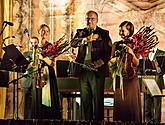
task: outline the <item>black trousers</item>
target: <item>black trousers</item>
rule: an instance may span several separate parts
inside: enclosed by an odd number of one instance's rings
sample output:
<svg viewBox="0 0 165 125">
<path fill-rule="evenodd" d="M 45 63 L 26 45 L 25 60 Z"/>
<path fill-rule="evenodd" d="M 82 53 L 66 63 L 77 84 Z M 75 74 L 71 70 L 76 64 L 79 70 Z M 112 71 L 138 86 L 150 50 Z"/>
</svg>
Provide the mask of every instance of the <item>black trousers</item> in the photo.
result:
<svg viewBox="0 0 165 125">
<path fill-rule="evenodd" d="M 156 120 L 157 122 L 161 122 L 161 98 L 163 97 L 153 97 L 149 94 L 145 94 L 144 97 L 144 107 L 145 105 L 144 109 L 145 121 L 148 122 L 151 120 Z"/>
<path fill-rule="evenodd" d="M 80 89 L 81 94 L 82 110 L 82 119 L 87 120 L 91 120 L 100 121 L 104 120 L 104 85 L 105 79 L 104 75 L 98 75 L 98 77 L 94 71 L 87 70 L 83 69 L 80 76 L 80 85 L 81 91 Z"/>
<path fill-rule="evenodd" d="M 27 91 L 25 92 L 24 93 L 24 119 L 31 119 L 32 118 L 31 114 L 32 116 L 32 87 L 29 87 Z"/>
</svg>

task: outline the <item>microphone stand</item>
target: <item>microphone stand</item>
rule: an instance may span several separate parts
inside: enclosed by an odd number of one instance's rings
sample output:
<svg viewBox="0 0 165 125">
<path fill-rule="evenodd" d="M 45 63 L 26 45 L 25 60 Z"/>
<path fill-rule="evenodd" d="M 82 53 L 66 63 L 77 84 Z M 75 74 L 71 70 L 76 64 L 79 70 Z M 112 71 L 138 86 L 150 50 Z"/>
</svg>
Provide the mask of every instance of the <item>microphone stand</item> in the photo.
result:
<svg viewBox="0 0 165 125">
<path fill-rule="evenodd" d="M 13 72 L 16 72 L 16 79 L 14 74 L 14 77 L 15 79 L 9 82 L 8 83 L 8 84 L 13 83 L 13 119 L 19 120 L 17 119 L 19 119 L 18 114 L 18 99 L 19 101 L 18 96 L 18 72 L 15 70 L 18 68 L 14 61 L 11 59 L 9 60 L 13 63 L 12 68 L 13 66 Z"/>
<path fill-rule="evenodd" d="M 24 73 L 27 67 L 30 62 L 26 60 L 26 59 L 16 47 L 14 44 L 12 44 L 10 45 L 3 48 L 3 49 L 5 52 L 3 56 L 2 63 L 1 62 L 2 69 L 9 71 L 16 72 L 15 75 L 13 72 L 14 80 L 12 81 L 13 83 L 13 119 L 18 119 L 18 84 L 19 76 L 18 78 L 19 73 L 18 75 L 19 72 Z M 12 82 L 7 82 L 10 83 Z"/>
<path fill-rule="evenodd" d="M 18 119 L 18 75 L 18 71 L 17 73 L 17 80 L 13 80 L 12 83 L 13 81 L 13 119 L 15 119 L 15 108 L 17 108 L 16 113 L 16 119 Z M 6 22 L 4 26 L 4 22 L 2 25 L 2 29 L 0 33 L 0 37 L 3 33 L 3 32 L 5 29 L 7 25 L 7 24 Z M 14 68 L 13 67 L 14 71 L 13 69 L 14 73 L 16 68 L 17 68 L 17 64 L 16 66 L 15 62 L 11 59 L 12 62 L 14 62 L 13 64 Z M 7 46 L 4 41 L 7 39 L 5 39 L 4 38 L 3 43 L 5 47 Z M 17 93 L 15 93 L 15 90 L 16 88 L 17 87 Z M 15 96 L 17 96 L 17 98 L 15 101 Z M 16 103 L 17 101 L 17 105 L 16 107 Z M 16 85 L 17 85 L 17 86 L 14 86 Z"/>
<path fill-rule="evenodd" d="M 7 45 L 5 44 L 5 40 L 15 38 L 15 36 L 9 36 L 5 38 L 4 37 L 2 44 L 4 44 L 5 48 Z"/>
<path fill-rule="evenodd" d="M 17 119 L 19 119 L 18 114 L 18 104 L 19 100 L 18 96 L 19 98 L 18 93 L 19 93 L 18 90 L 18 80 L 21 78 L 18 78 L 18 72 L 19 71 L 15 70 L 19 68 L 16 64 L 12 59 L 9 60 L 13 63 L 12 68 L 13 66 L 13 72 L 16 72 L 16 79 L 14 74 L 14 77 L 15 79 L 9 82 L 8 83 L 8 84 L 13 83 L 13 119 L 19 120 Z M 22 65 L 20 68 L 22 69 Z"/>
<path fill-rule="evenodd" d="M 36 70 L 28 74 L 25 74 L 19 77 L 18 76 L 18 71 L 16 71 L 17 67 L 18 69 L 19 67 L 15 65 L 14 68 L 13 72 L 16 72 L 16 78 L 8 82 L 8 84 L 13 83 L 13 119 L 18 120 L 19 120 L 19 115 L 18 117 L 19 113 L 18 115 L 19 111 L 18 113 L 19 105 L 18 107 L 19 103 L 18 105 L 19 100 L 18 96 L 19 98 L 18 93 L 19 93 L 18 88 L 19 90 L 18 84 L 18 80 L 24 78 L 24 77 L 28 77 L 28 75 L 32 74 L 38 71 Z M 20 66 L 20 70 L 21 69 L 24 67 Z"/>
<path fill-rule="evenodd" d="M 11 82 L 13 82 L 13 119 L 15 119 L 15 112 L 16 102 L 14 101 L 17 101 L 17 108 L 16 115 L 16 119 L 18 119 L 18 84 L 17 82 L 19 81 L 15 80 Z M 0 33 L 0 37 L 3 33 L 3 32 L 5 29 L 7 25 L 7 24 L 6 22 L 4 26 L 4 22 L 2 25 L 2 29 Z M 15 68 L 17 68 L 16 64 L 14 62 L 14 70 L 13 70 L 15 73 Z M 7 39 L 5 39 L 4 38 L 3 43 L 5 47 L 7 46 L 4 41 Z M 17 87 L 17 94 L 16 92 L 15 94 L 15 89 L 16 89 L 15 87 Z M 15 96 L 17 96 L 17 100 L 15 100 Z M 18 71 L 17 73 L 17 79 L 18 77 Z M 12 60 L 11 60 L 11 61 L 15 62 Z M 17 86 L 14 85 L 16 84 Z M 10 83 L 10 82 L 9 81 L 9 83 Z"/>
<path fill-rule="evenodd" d="M 3 27 L 0 33 L 0 37 L 1 36 L 3 32 L 7 25 L 6 23 L 4 27 L 2 24 L 2 28 Z M 4 23 L 3 22 L 3 24 L 4 24 Z"/>
</svg>

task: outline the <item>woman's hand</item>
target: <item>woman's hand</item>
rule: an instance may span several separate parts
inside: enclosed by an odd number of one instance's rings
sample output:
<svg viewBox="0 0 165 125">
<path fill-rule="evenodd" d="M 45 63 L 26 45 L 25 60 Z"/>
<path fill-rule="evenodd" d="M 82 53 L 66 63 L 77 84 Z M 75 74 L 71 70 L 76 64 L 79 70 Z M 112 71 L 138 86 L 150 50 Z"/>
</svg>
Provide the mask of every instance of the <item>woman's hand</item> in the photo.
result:
<svg viewBox="0 0 165 125">
<path fill-rule="evenodd" d="M 38 59 L 43 60 L 43 56 L 39 53 L 37 55 Z"/>
<path fill-rule="evenodd" d="M 134 56 L 135 55 L 132 49 L 128 46 L 126 46 L 126 52 Z"/>
<path fill-rule="evenodd" d="M 38 59 L 42 60 L 43 61 L 48 65 L 50 66 L 54 66 L 55 65 L 53 60 L 52 60 L 48 57 L 44 57 L 40 54 L 38 54 Z"/>
<path fill-rule="evenodd" d="M 115 58 L 111 58 L 108 62 L 109 67 L 111 67 L 111 66 L 119 61 L 119 57 L 113 57 Z"/>
<path fill-rule="evenodd" d="M 126 52 L 127 52 L 133 56 L 133 62 L 136 66 L 139 65 L 139 59 L 138 59 L 133 51 L 133 49 L 129 48 L 131 47 L 126 46 Z"/>
<path fill-rule="evenodd" d="M 56 65 L 55 64 L 54 61 L 49 58 L 50 57 L 44 57 L 43 60 L 46 64 L 47 62 L 47 65 L 52 66 Z"/>
</svg>

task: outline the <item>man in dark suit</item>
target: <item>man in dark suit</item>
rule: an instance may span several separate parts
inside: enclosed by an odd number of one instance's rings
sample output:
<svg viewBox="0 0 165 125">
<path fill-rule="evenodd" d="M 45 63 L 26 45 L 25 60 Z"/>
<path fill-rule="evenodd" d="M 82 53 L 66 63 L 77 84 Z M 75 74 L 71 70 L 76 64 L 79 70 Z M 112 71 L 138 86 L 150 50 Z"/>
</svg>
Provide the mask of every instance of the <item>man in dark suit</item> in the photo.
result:
<svg viewBox="0 0 165 125">
<path fill-rule="evenodd" d="M 103 29 L 97 26 L 98 18 L 98 14 L 94 11 L 90 10 L 86 14 L 87 27 L 83 29 L 78 29 L 76 34 L 72 40 L 71 42 L 71 46 L 74 47 L 79 47 L 78 54 L 76 59 L 76 63 L 78 63 L 82 65 L 82 66 L 79 77 L 80 81 L 80 89 L 81 95 L 82 107 L 84 115 L 83 119 L 88 120 L 93 120 L 100 121 L 104 120 L 104 88 L 105 76 L 107 72 L 108 74 L 108 60 L 110 59 L 111 49 L 112 42 L 109 36 L 109 31 Z"/>
<path fill-rule="evenodd" d="M 145 105 L 144 109 L 145 121 L 147 122 L 151 122 L 153 120 L 160 123 L 161 121 L 161 103 L 162 97 L 155 96 L 153 97 L 149 94 L 145 93 L 144 98 L 144 107 Z M 155 49 L 152 49 L 150 53 L 148 55 L 149 60 L 153 62 L 154 62 L 156 70 L 155 80 L 161 91 L 162 93 L 162 90 L 164 87 L 163 75 L 162 68 L 164 67 L 162 67 L 164 62 L 163 61 L 159 62 L 161 61 L 158 62 L 157 57 L 164 56 L 165 56 L 165 52 L 157 48 L 153 48 Z"/>
</svg>

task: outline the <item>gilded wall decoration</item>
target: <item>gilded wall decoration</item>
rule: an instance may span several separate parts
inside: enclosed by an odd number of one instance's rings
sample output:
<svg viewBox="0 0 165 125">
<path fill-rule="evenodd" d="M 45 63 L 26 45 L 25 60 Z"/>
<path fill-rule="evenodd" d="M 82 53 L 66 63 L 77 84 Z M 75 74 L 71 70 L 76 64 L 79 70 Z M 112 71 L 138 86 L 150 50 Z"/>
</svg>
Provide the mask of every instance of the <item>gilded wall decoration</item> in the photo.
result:
<svg viewBox="0 0 165 125">
<path fill-rule="evenodd" d="M 10 16 L 12 16 L 14 26 L 12 28 L 13 32 L 13 36 L 15 36 L 15 38 L 8 44 L 14 44 L 20 51 L 25 49 L 25 47 L 28 51 L 29 43 L 29 38 L 30 34 L 28 30 L 31 24 L 31 14 L 30 10 L 31 0 L 13 0 L 13 10 Z M 10 72 L 10 78 L 9 82 L 11 82 L 7 90 L 6 105 L 5 118 L 8 119 L 12 119 L 17 117 L 18 114 L 19 119 L 23 119 L 24 109 L 23 105 L 24 101 L 22 91 L 22 85 L 21 80 L 18 80 L 18 105 L 17 102 L 17 95 L 14 97 L 13 95 L 17 93 L 12 92 L 14 91 L 13 87 L 14 81 L 12 83 L 11 81 L 17 78 L 17 73 L 15 72 Z M 12 106 L 14 106 L 13 101 L 13 97 L 15 100 L 15 108 Z M 17 105 L 18 107 L 18 113 L 17 110 Z M 19 73 L 18 76 L 19 78 Z M 17 91 L 16 89 L 15 92 Z M 14 108 L 14 112 L 13 110 Z"/>
<path fill-rule="evenodd" d="M 32 0 L 13 0 L 14 4 L 13 5 L 13 15 L 12 13 L 13 17 L 14 25 L 13 31 L 14 30 L 13 32 L 16 37 L 15 41 L 14 39 L 13 41 L 15 45 L 20 45 L 24 49 L 29 47 L 29 37 L 30 33 L 29 29 L 30 29 L 32 25 L 31 21 L 32 23 L 32 12 L 34 11 L 31 11 L 32 5 Z"/>
</svg>

